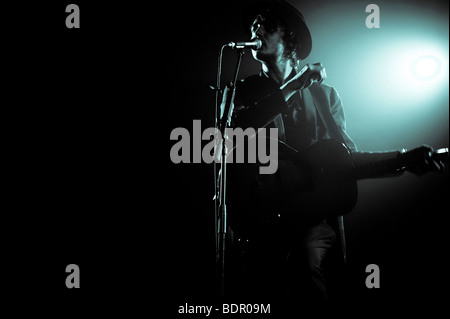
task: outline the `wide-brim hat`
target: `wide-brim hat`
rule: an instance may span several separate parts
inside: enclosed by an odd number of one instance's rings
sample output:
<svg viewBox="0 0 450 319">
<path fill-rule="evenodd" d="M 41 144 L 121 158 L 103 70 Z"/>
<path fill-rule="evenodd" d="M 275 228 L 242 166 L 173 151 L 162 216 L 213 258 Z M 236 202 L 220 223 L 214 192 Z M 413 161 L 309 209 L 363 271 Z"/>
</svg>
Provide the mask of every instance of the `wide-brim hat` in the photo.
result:
<svg viewBox="0 0 450 319">
<path fill-rule="evenodd" d="M 301 47 L 297 47 L 297 57 L 300 59 L 305 59 L 310 54 L 312 47 L 312 40 L 310 32 L 300 11 L 286 1 L 278 0 L 268 0 L 264 1 L 256 1 L 247 6 L 243 11 L 242 16 L 242 22 L 245 29 L 250 34 L 250 28 L 257 16 L 260 14 L 264 16 L 270 15 L 281 20 L 288 28 L 296 33 Z"/>
</svg>

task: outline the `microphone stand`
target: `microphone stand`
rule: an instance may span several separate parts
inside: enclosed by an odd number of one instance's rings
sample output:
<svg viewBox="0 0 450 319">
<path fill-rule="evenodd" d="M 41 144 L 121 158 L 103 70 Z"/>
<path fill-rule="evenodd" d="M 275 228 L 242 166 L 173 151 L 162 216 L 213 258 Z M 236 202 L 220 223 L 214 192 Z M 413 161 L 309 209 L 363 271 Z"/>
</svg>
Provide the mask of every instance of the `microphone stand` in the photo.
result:
<svg viewBox="0 0 450 319">
<path fill-rule="evenodd" d="M 222 101 L 222 112 L 217 111 L 218 103 L 216 103 L 216 129 L 220 131 L 222 137 L 221 146 L 221 157 L 220 172 L 216 180 L 216 167 L 214 168 L 215 182 L 215 212 L 216 216 L 215 220 L 216 224 L 216 261 L 220 298 L 223 300 L 225 293 L 225 254 L 227 231 L 227 219 L 226 196 L 227 166 L 227 154 L 226 141 L 227 139 L 226 130 L 230 125 L 234 107 L 234 102 L 237 79 L 242 57 L 244 53 L 243 49 L 237 49 L 237 61 L 234 74 L 233 81 L 228 84 L 224 91 Z M 218 120 L 218 114 L 222 114 L 220 120 Z M 220 91 L 220 86 L 215 89 Z M 217 123 L 220 125 L 217 129 Z"/>
</svg>

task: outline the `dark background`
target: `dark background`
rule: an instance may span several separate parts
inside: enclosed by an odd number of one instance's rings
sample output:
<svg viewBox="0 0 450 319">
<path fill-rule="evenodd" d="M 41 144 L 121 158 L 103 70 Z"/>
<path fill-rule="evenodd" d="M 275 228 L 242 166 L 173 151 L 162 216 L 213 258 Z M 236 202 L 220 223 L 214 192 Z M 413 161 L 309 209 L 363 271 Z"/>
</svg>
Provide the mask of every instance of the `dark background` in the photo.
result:
<svg viewBox="0 0 450 319">
<path fill-rule="evenodd" d="M 159 314 L 163 317 L 176 317 L 178 306 L 186 304 L 209 305 L 214 302 L 214 231 L 212 166 L 204 164 L 173 165 L 168 156 L 173 143 L 168 136 L 175 127 L 192 128 L 192 119 L 202 119 L 202 129 L 213 126 L 214 94 L 207 86 L 215 83 L 218 51 L 223 43 L 246 38 L 237 13 L 247 1 L 173 2 L 143 4 L 136 2 L 77 1 L 81 11 L 81 29 L 65 28 L 65 6 L 71 2 L 21 3 L 3 8 L 5 38 L 4 131 L 5 153 L 5 207 L 3 211 L 5 284 L 3 289 L 8 292 L 7 304 L 13 304 L 16 312 L 43 312 L 60 317 L 90 314 L 119 314 L 134 318 L 134 313 Z M 349 263 L 342 276 L 346 279 L 334 315 L 362 315 L 374 311 L 402 314 L 438 314 L 446 303 L 448 226 L 447 210 L 449 185 L 447 171 L 442 174 L 431 174 L 418 178 L 410 174 L 394 179 L 379 179 L 360 182 L 360 199 L 354 211 L 346 216 Z M 448 92 L 443 104 L 428 124 L 436 134 L 426 130 L 427 141 L 411 141 L 405 137 L 419 133 L 414 121 L 400 130 L 394 121 L 381 129 L 360 107 L 348 104 L 349 132 L 363 150 L 393 149 L 427 143 L 434 147 L 448 146 Z M 311 23 L 312 35 L 326 27 L 328 19 L 318 20 L 314 17 L 327 8 L 328 2 L 305 1 L 297 4 Z M 336 87 L 344 101 L 363 94 L 362 90 L 347 91 L 347 80 L 336 64 L 329 63 L 330 84 Z M 347 38 L 337 50 L 312 52 L 311 61 L 336 61 L 336 52 L 351 60 L 355 45 Z M 436 1 L 398 2 L 398 6 L 426 7 L 448 26 L 448 4 Z M 339 21 L 360 14 L 364 30 L 365 4 L 348 0 L 344 9 L 335 4 L 333 17 Z M 373 262 L 381 268 L 381 289 L 365 288 L 365 267 Z M 81 271 L 81 289 L 65 288 L 65 266 L 76 263 Z M 230 50 L 224 54 L 223 82 L 231 79 L 235 56 Z M 248 53 L 244 56 L 241 77 L 258 72 L 259 68 Z M 316 42 L 319 49 L 325 45 L 326 38 Z M 367 135 L 357 138 L 364 128 Z M 399 15 L 407 15 L 409 11 L 399 11 Z"/>
</svg>

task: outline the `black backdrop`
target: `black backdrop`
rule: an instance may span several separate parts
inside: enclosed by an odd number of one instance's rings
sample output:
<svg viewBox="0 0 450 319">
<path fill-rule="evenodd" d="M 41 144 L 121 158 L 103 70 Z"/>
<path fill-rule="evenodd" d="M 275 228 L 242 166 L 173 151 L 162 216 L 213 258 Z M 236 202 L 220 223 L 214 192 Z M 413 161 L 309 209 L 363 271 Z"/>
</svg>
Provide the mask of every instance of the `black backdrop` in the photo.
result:
<svg viewBox="0 0 450 319">
<path fill-rule="evenodd" d="M 175 318 L 179 306 L 186 304 L 209 305 L 214 302 L 214 231 L 212 166 L 204 164 L 174 165 L 168 156 L 173 143 L 168 136 L 175 127 L 191 128 L 193 119 L 201 119 L 203 128 L 213 126 L 214 93 L 207 87 L 215 81 L 218 51 L 221 45 L 232 40 L 246 39 L 236 12 L 246 1 L 176 2 L 143 4 L 136 2 L 76 2 L 81 8 L 81 29 L 75 30 L 65 28 L 65 7 L 69 2 L 24 3 L 4 8 L 7 36 L 5 107 L 6 181 L 4 217 L 5 278 L 8 295 L 7 303 L 13 303 L 17 312 L 40 311 L 60 317 L 90 314 L 120 314 L 131 318 L 135 312 Z M 442 291 L 448 284 L 445 256 L 448 241 L 445 209 L 448 193 L 448 171 L 442 175 L 425 178 L 421 189 L 405 196 L 411 200 L 396 202 L 394 195 L 384 207 L 372 194 L 362 197 L 374 211 L 383 210 L 383 217 L 403 210 L 408 217 L 379 222 L 371 236 L 359 233 L 356 223 L 349 230 L 350 262 L 345 272 L 345 282 L 335 315 L 363 315 L 378 310 L 382 313 L 412 314 L 418 312 L 435 313 L 445 307 L 446 296 Z M 366 265 L 377 263 L 381 270 L 381 288 L 369 290 L 364 285 Z M 72 262 L 80 266 L 81 289 L 65 288 L 65 267 Z M 258 65 L 246 53 L 241 71 L 242 76 L 258 72 Z M 231 79 L 234 53 L 226 52 L 223 79 Z"/>
</svg>

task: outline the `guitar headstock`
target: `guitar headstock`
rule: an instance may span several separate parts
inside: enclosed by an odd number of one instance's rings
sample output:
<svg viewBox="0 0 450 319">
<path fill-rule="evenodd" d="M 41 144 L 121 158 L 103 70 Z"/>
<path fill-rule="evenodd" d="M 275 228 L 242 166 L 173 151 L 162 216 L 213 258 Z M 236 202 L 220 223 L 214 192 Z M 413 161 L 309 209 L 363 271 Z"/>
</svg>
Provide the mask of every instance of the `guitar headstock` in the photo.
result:
<svg viewBox="0 0 450 319">
<path fill-rule="evenodd" d="M 448 148 L 441 148 L 437 150 L 433 152 L 433 153 L 431 156 L 432 159 L 438 161 L 445 162 L 449 162 L 450 157 L 449 154 Z"/>
</svg>

